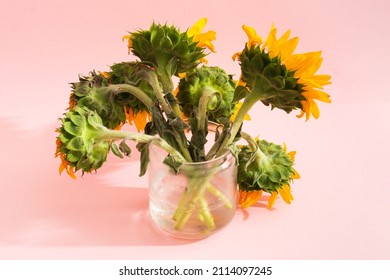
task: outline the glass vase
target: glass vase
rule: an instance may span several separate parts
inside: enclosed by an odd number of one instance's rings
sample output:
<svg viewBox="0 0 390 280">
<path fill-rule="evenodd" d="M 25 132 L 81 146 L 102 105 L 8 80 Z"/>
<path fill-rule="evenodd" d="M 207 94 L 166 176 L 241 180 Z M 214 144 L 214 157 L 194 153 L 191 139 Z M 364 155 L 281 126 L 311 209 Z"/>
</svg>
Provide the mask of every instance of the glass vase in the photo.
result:
<svg viewBox="0 0 390 280">
<path fill-rule="evenodd" d="M 172 168 L 163 163 L 166 153 L 155 146 L 151 145 L 150 150 L 150 162 L 148 167 L 149 185 L 149 205 L 151 217 L 154 221 L 161 229 L 178 237 L 190 239 L 202 239 L 224 228 L 232 219 L 236 211 L 237 199 L 237 170 L 234 156 L 229 152 L 218 158 L 213 159 L 209 161 L 193 163 L 184 163 L 180 168 L 179 172 L 175 173 Z"/>
</svg>

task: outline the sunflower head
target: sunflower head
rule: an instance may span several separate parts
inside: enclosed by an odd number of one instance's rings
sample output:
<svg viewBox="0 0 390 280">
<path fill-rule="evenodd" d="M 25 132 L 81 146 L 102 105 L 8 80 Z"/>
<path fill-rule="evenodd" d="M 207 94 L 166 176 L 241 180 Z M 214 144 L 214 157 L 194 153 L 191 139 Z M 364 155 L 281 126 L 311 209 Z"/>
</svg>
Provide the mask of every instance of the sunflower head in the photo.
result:
<svg viewBox="0 0 390 280">
<path fill-rule="evenodd" d="M 154 71 L 147 65 L 137 62 L 124 62 L 111 65 L 111 71 L 97 74 L 93 70 L 89 76 L 83 76 L 79 78 L 79 82 L 72 83 L 72 91 L 70 101 L 70 110 L 76 106 L 86 108 L 96 112 L 101 118 L 105 127 L 112 129 L 116 129 L 121 127 L 127 120 L 130 124 L 134 121 L 138 130 L 143 130 L 149 114 L 149 109 L 137 98 L 125 91 L 112 90 L 109 86 L 119 84 L 128 84 L 136 87 L 141 90 L 153 100 L 156 100 L 153 89 L 149 81 L 151 76 L 155 75 Z M 129 117 L 129 112 L 131 112 L 131 117 Z"/>
<path fill-rule="evenodd" d="M 281 62 L 280 57 L 271 57 L 265 50 L 261 50 L 260 46 L 253 45 L 249 47 L 246 45 L 240 56 L 241 70 L 241 78 L 251 92 L 251 94 L 255 94 L 265 105 L 284 110 L 288 113 L 295 109 L 302 109 L 302 101 L 307 99 L 302 94 L 302 85 L 298 83 L 298 79 L 294 78 L 294 73 L 292 72 Z"/>
<path fill-rule="evenodd" d="M 97 113 L 86 108 L 76 107 L 63 115 L 65 115 L 65 117 L 61 119 L 62 125 L 58 130 L 59 134 L 57 138 L 57 147 L 56 156 L 59 156 L 61 160 L 60 172 L 65 169 L 74 178 L 74 171 L 81 170 L 84 172 L 90 172 L 101 167 L 106 160 L 110 147 L 110 142 L 107 140 L 99 140 L 97 136 L 106 130 L 101 119 Z"/>
<path fill-rule="evenodd" d="M 195 68 L 206 54 L 204 52 L 205 46 L 199 45 L 197 44 L 201 41 L 194 41 L 192 37 L 186 32 L 180 32 L 180 30 L 174 26 L 163 25 L 153 23 L 149 30 L 142 30 L 130 33 L 130 35 L 126 37 L 131 43 L 129 44 L 131 52 L 143 62 L 151 63 L 159 69 L 163 69 L 168 72 L 169 76 L 189 71 Z"/>
<path fill-rule="evenodd" d="M 300 54 L 293 54 L 298 42 L 298 37 L 290 38 L 290 31 L 288 31 L 279 38 L 276 35 L 276 29 L 273 25 L 266 40 L 263 42 L 254 29 L 244 25 L 243 28 L 249 38 L 243 51 L 232 56 L 240 61 L 242 73 L 241 78 L 251 92 L 266 105 L 270 105 L 273 108 L 279 108 L 289 113 L 293 110 L 298 109 L 303 113 L 300 116 L 306 115 L 307 120 L 312 114 L 315 118 L 319 118 L 319 111 L 314 99 L 325 102 L 330 102 L 329 95 L 322 91 L 324 85 L 330 84 L 330 76 L 315 74 L 322 62 L 321 52 L 315 52 Z"/>
<path fill-rule="evenodd" d="M 239 166 L 238 167 L 238 182 L 241 195 L 241 204 L 243 207 L 247 207 L 255 203 L 263 191 L 271 194 L 285 192 L 283 193 L 289 194 L 283 197 L 288 204 L 292 199 L 290 191 L 290 182 L 294 179 L 300 178 L 297 172 L 293 167 L 294 153 L 289 153 L 282 146 L 263 140 L 255 140 L 256 144 L 256 148 L 254 151 L 253 147 L 247 146 L 242 146 L 238 155 Z"/>
<path fill-rule="evenodd" d="M 218 67 L 211 67 L 204 66 L 195 69 L 180 80 L 178 88 L 177 98 L 186 116 L 190 117 L 190 113 L 197 111 L 200 99 L 203 95 L 209 93 L 214 94 L 213 96 L 207 105 L 207 110 L 209 114 L 209 120 L 219 122 L 222 117 L 230 117 L 234 112 L 234 103 L 232 103 L 234 97 L 235 87 L 235 83 L 230 75 L 226 74 L 224 70 Z"/>
<path fill-rule="evenodd" d="M 104 74 L 96 74 L 93 70 L 89 76 L 81 76 L 78 82 L 72 83 L 72 89 L 71 99 L 73 102 L 73 106 L 69 107 L 72 109 L 76 106 L 89 109 L 89 110 L 97 112 L 103 121 L 103 124 L 109 128 L 113 129 L 125 122 L 126 118 L 123 108 L 123 105 L 118 102 L 117 101 L 116 93 L 111 92 L 107 86 L 111 83 L 110 78 L 110 74 L 105 73 Z"/>
<path fill-rule="evenodd" d="M 142 63 L 136 62 L 121 62 L 123 63 L 118 63 L 111 66 L 111 70 L 108 74 L 113 84 L 129 84 L 138 88 L 144 92 L 150 98 L 154 101 L 157 100 L 150 82 L 151 78 L 156 73 L 149 66 Z M 117 92 L 115 96 L 115 102 L 123 106 L 126 106 L 127 109 L 131 109 L 135 115 L 141 112 L 149 112 L 148 108 L 140 100 L 129 93 L 125 92 Z"/>
</svg>

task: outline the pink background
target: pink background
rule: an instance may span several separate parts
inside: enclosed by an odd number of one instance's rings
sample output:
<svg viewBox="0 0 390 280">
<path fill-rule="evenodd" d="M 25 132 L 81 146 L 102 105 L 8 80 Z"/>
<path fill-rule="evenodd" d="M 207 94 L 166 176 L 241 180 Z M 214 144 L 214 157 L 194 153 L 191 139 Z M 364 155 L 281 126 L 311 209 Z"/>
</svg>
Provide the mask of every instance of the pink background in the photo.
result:
<svg viewBox="0 0 390 280">
<path fill-rule="evenodd" d="M 390 4 L 385 0 L 363 0 L 351 2 L 335 0 L 319 1 L 298 0 L 292 1 L 212 1 L 208 0 L 142 1 L 42 1 L 0 0 L 0 132 L 0 258 L 5 259 L 294 259 L 390 259 L 390 203 L 389 162 L 390 119 L 387 111 L 390 105 L 390 88 L 388 66 L 390 62 L 389 18 Z M 178 25 L 183 31 L 204 16 L 209 18 L 207 29 L 217 30 L 216 53 L 209 56 L 209 65 L 218 65 L 238 76 L 239 68 L 230 56 L 243 48 L 246 37 L 240 26 L 245 24 L 255 27 L 265 38 L 273 21 L 281 33 L 291 27 L 293 36 L 300 36 L 299 52 L 323 50 L 324 63 L 319 72 L 332 75 L 333 84 L 325 88 L 332 98 L 333 104 L 320 104 L 321 119 L 306 121 L 280 111 L 270 112 L 269 108 L 258 105 L 251 111 L 252 121 L 245 124 L 246 131 L 277 143 L 286 142 L 290 150 L 297 150 L 296 167 L 302 177 L 293 184 L 294 203 L 287 205 L 279 199 L 271 211 L 266 209 L 264 200 L 248 210 L 238 211 L 232 223 L 223 231 L 205 240 L 197 242 L 178 242 L 162 234 L 153 227 L 147 212 L 147 179 L 138 177 L 138 154 L 127 160 L 112 159 L 95 175 L 87 175 L 75 181 L 64 175 L 58 176 L 59 159 L 54 159 L 56 128 L 67 104 L 70 88 L 68 83 L 77 80 L 79 74 L 87 74 L 91 70 L 107 70 L 110 64 L 133 59 L 127 55 L 126 44 L 121 42 L 122 35 L 140 28 L 148 28 L 152 21 Z"/>
</svg>

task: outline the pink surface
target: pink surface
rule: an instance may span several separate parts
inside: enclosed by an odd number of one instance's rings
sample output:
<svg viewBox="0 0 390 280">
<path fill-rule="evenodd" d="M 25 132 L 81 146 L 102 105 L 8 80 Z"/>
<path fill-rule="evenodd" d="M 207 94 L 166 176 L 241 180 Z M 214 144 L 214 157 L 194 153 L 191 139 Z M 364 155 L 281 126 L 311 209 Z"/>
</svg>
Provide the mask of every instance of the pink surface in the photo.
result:
<svg viewBox="0 0 390 280">
<path fill-rule="evenodd" d="M 322 259 L 390 259 L 390 206 L 389 161 L 390 119 L 387 111 L 390 105 L 390 85 L 387 71 L 390 60 L 388 27 L 390 6 L 388 1 L 357 1 L 353 3 L 338 1 L 249 1 L 151 1 L 79 1 L 39 1 L 1 0 L 0 5 L 0 96 L 0 144 L 0 259 L 59 259 Z M 109 163 L 95 175 L 87 175 L 74 181 L 66 176 L 58 176 L 58 159 L 54 159 L 57 120 L 67 106 L 69 83 L 93 69 L 106 70 L 111 63 L 128 60 L 126 45 L 120 41 L 126 31 L 149 27 L 152 21 L 173 23 L 184 30 L 205 15 L 209 20 L 207 27 L 217 31 L 216 53 L 209 56 L 209 64 L 221 66 L 231 73 L 239 75 L 238 65 L 229 58 L 241 49 L 246 38 L 241 28 L 242 23 L 255 27 L 265 37 L 273 21 L 281 33 L 291 27 L 293 36 L 300 36 L 299 52 L 323 50 L 324 62 L 319 72 L 332 75 L 333 84 L 325 89 L 332 97 L 333 104 L 320 104 L 321 116 L 319 120 L 305 121 L 278 111 L 270 112 L 268 108 L 258 105 L 250 112 L 253 120 L 245 125 L 247 131 L 278 143 L 286 142 L 290 150 L 297 150 L 296 167 L 302 177 L 293 184 L 295 201 L 287 206 L 279 198 L 272 211 L 266 209 L 264 200 L 246 211 L 238 211 L 232 223 L 223 231 L 205 240 L 197 242 L 179 242 L 169 238 L 153 227 L 147 212 L 147 179 L 138 177 L 138 156 L 122 161 L 111 157 Z"/>
</svg>

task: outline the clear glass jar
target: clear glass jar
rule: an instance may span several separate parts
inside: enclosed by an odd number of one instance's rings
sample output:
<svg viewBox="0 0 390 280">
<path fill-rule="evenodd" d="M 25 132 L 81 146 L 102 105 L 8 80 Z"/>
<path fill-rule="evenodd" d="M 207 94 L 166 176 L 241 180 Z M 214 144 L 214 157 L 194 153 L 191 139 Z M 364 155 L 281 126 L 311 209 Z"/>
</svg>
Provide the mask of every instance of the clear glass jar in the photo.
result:
<svg viewBox="0 0 390 280">
<path fill-rule="evenodd" d="M 149 205 L 151 217 L 160 228 L 167 232 L 179 237 L 191 239 L 199 239 L 204 238 L 224 228 L 232 219 L 236 211 L 237 199 L 237 169 L 234 156 L 229 152 L 218 158 L 203 162 L 191 163 L 186 163 L 181 166 L 179 173 L 175 174 L 171 168 L 162 162 L 167 154 L 155 146 L 151 145 L 150 150 L 150 162 L 148 167 L 149 185 Z"/>
</svg>

